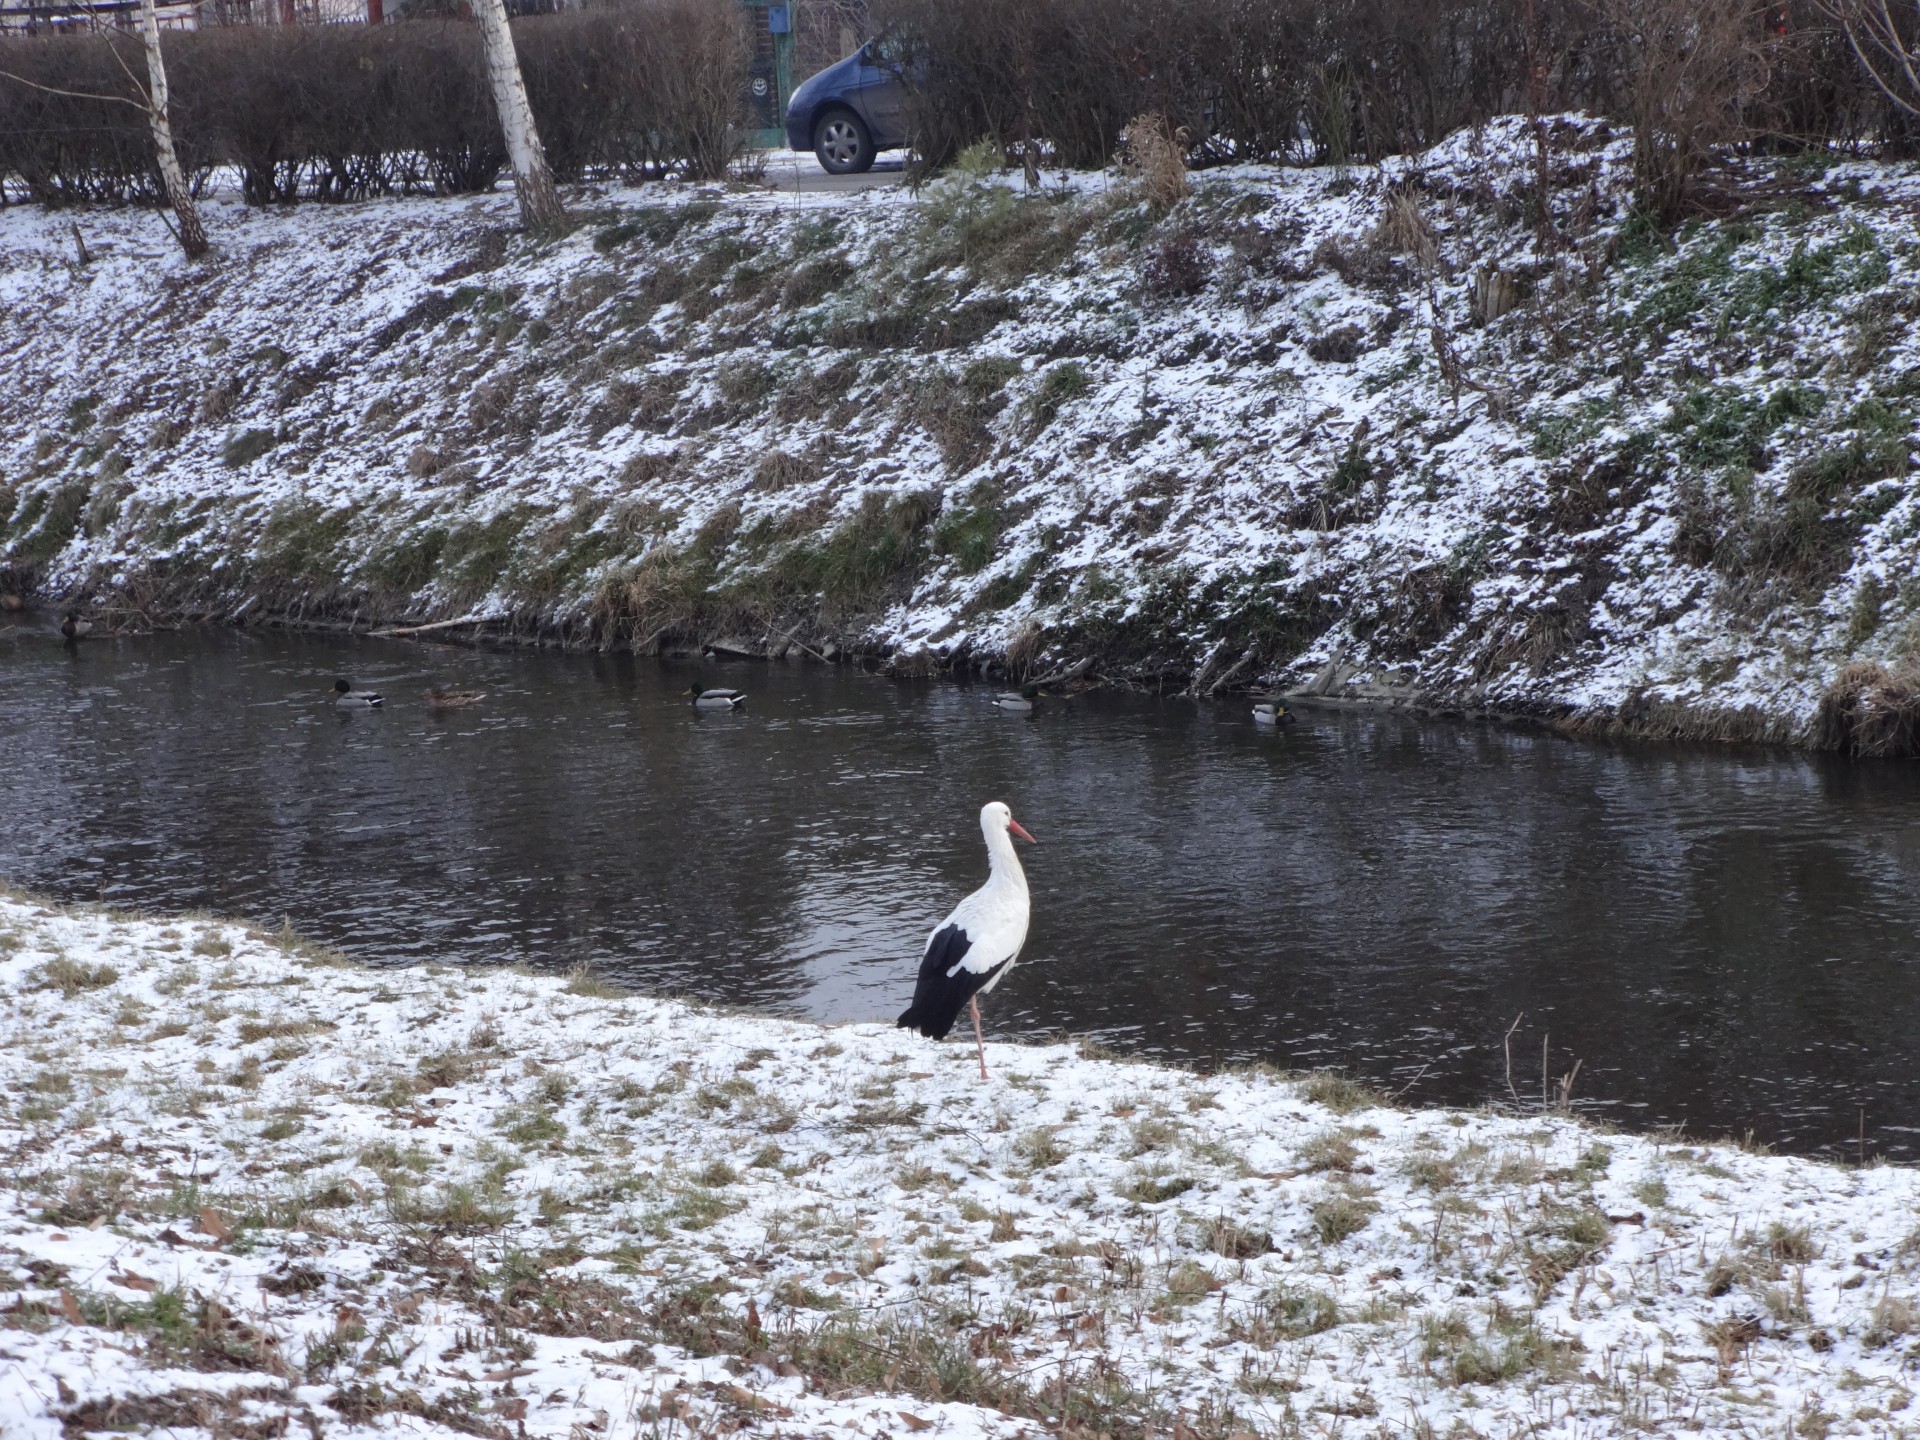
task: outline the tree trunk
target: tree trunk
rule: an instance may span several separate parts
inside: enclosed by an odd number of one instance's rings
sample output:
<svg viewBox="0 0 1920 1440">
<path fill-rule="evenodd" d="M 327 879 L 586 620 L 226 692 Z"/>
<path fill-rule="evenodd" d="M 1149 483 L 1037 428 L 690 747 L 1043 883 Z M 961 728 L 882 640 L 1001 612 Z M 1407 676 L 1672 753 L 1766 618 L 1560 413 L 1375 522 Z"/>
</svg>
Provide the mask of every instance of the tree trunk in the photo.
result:
<svg viewBox="0 0 1920 1440">
<path fill-rule="evenodd" d="M 210 246 L 175 150 L 170 124 L 168 87 L 161 49 L 154 0 L 142 0 L 141 13 L 149 79 L 147 109 L 156 147 L 158 163 L 167 197 L 177 221 L 177 236 L 188 259 L 197 259 L 206 253 Z"/>
<path fill-rule="evenodd" d="M 473 8 L 482 36 L 488 74 L 512 169 L 523 229 L 531 231 L 550 230 L 564 221 L 566 214 L 546 160 L 531 111 L 506 14 L 504 0 L 473 0 Z"/>
</svg>

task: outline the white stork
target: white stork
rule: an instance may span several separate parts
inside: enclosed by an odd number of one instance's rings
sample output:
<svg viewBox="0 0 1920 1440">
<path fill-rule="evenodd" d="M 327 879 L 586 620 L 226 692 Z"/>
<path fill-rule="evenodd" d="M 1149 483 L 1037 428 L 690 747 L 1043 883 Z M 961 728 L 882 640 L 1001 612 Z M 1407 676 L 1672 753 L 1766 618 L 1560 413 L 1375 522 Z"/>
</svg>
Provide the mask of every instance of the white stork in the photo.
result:
<svg viewBox="0 0 1920 1440">
<path fill-rule="evenodd" d="M 1027 883 L 1012 842 L 1012 835 L 1035 844 L 1032 836 L 1014 820 L 1008 805 L 994 800 L 983 807 L 979 819 L 989 853 L 990 874 L 986 884 L 966 897 L 931 933 L 920 969 L 913 1002 L 896 1023 L 936 1040 L 947 1036 L 964 1005 L 971 1008 L 982 1079 L 987 1078 L 977 996 L 991 990 L 1014 965 L 1026 938 L 1030 909 Z"/>
</svg>

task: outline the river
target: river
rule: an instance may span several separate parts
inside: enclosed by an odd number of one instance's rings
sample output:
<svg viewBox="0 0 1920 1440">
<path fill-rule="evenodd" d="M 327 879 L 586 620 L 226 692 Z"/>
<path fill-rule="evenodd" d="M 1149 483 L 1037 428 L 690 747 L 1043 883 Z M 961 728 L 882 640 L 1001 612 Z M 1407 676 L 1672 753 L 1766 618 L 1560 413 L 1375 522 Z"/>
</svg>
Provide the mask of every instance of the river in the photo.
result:
<svg viewBox="0 0 1920 1440">
<path fill-rule="evenodd" d="M 1194 1063 L 1338 1067 L 1423 1105 L 1529 1101 L 1576 1063 L 1575 1104 L 1634 1129 L 1676 1124 L 1692 1137 L 1743 1135 L 1798 1152 L 1897 1157 L 1920 1155 L 1919 765 L 1859 764 L 1774 750 L 1578 742 L 1539 731 L 1348 710 L 1303 709 L 1298 727 L 1262 734 L 1239 699 L 1210 704 L 1107 692 L 1045 701 L 1031 718 L 996 711 L 983 687 L 894 681 L 848 668 L 481 650 L 357 638 L 214 630 L 89 642 L 69 651 L 41 624 L 0 630 L 0 877 L 55 896 L 167 911 L 204 909 L 292 925 L 375 965 L 428 961 L 579 967 L 638 989 L 830 1020 L 887 1020 L 905 1006 L 927 929 L 985 874 L 977 808 L 1003 798 L 1040 843 L 1025 851 L 1035 916 L 1023 963 L 982 1007 L 994 1036 L 1087 1035 L 1122 1050 Z M 741 713 L 695 713 L 683 694 L 695 682 L 747 690 Z M 381 710 L 346 714 L 329 703 L 336 674 L 386 693 Z M 487 692 L 474 708 L 431 714 L 420 697 L 430 684 Z"/>
</svg>

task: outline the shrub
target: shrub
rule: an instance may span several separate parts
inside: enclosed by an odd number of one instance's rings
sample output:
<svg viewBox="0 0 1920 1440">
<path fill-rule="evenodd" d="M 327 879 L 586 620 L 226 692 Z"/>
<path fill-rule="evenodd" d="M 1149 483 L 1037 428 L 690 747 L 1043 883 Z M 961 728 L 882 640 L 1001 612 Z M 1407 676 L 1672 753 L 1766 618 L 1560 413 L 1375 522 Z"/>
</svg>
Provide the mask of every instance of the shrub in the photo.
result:
<svg viewBox="0 0 1920 1440">
<path fill-rule="evenodd" d="M 1554 67 L 1538 103 L 1544 111 L 1581 111 L 1648 122 L 1641 155 L 1642 190 L 1653 213 L 1687 200 L 1715 141 L 1756 130 L 1813 144 L 1911 134 L 1829 26 L 1796 16 L 1790 37 L 1768 36 L 1744 0 L 1613 0 L 1591 5 L 1516 6 L 1495 0 L 1351 0 L 1336 7 L 1305 0 L 1160 0 L 1122 6 L 1096 0 L 872 0 L 873 20 L 889 31 L 914 82 L 907 115 L 913 148 L 935 167 L 984 140 L 1000 155 L 1022 154 L 1037 140 L 1054 164 L 1089 167 L 1111 164 L 1122 129 L 1140 115 L 1189 132 L 1192 164 L 1264 160 L 1338 165 L 1424 149 L 1448 134 L 1510 110 L 1530 91 L 1529 56 L 1579 57 Z"/>
<path fill-rule="evenodd" d="M 409 191 L 472 192 L 490 187 L 506 162 L 473 25 L 422 17 L 390 26 L 214 26 L 165 36 L 176 140 L 188 170 L 204 174 L 223 161 L 238 167 L 245 199 L 257 205 L 308 197 L 335 200 Z M 676 171 L 700 178 L 720 178 L 741 153 L 742 74 L 750 38 L 736 7 L 695 0 L 625 0 L 617 5 L 516 19 L 513 25 L 521 66 L 548 159 L 562 180 L 602 171 L 640 178 Z M 126 77 L 103 35 L 63 35 L 50 38 L 8 38 L 7 69 L 32 83 L 0 85 L 0 175 L 15 175 L 33 198 L 48 203 L 153 202 L 159 192 L 144 120 L 134 107 L 108 98 L 127 94 Z"/>
<path fill-rule="evenodd" d="M 1199 239 L 1190 232 L 1182 231 L 1164 237 L 1145 252 L 1141 267 L 1142 283 L 1149 294 L 1163 298 L 1189 297 L 1198 294 L 1207 287 L 1213 272 L 1212 258 Z"/>
</svg>

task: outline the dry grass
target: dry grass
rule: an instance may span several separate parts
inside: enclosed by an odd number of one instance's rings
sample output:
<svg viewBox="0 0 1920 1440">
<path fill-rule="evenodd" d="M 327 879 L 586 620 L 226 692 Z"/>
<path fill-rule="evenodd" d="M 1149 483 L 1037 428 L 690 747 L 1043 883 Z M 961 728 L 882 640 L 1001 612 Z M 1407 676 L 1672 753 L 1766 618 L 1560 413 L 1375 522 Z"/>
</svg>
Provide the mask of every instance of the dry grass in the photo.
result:
<svg viewBox="0 0 1920 1440">
<path fill-rule="evenodd" d="M 1163 114 L 1149 113 L 1135 117 L 1122 132 L 1121 138 L 1126 154 L 1124 169 L 1138 184 L 1142 196 L 1155 211 L 1166 211 L 1190 195 L 1186 158 L 1187 131 L 1183 128 L 1176 129 Z"/>
<path fill-rule="evenodd" d="M 1873 662 L 1859 662 L 1843 667 L 1823 694 L 1808 739 L 1817 748 L 1842 751 L 1858 757 L 1913 757 L 1920 754 L 1920 671 L 1904 667 L 1893 671 Z"/>
<path fill-rule="evenodd" d="M 103 963 L 91 966 L 64 956 L 57 956 L 31 971 L 30 988 L 59 991 L 64 998 L 71 1000 L 84 991 L 112 985 L 120 976 L 112 967 Z"/>
<path fill-rule="evenodd" d="M 1358 1189 L 1344 1188 L 1331 1191 L 1312 1204 L 1309 1211 L 1313 1233 L 1326 1245 L 1337 1245 L 1364 1230 L 1380 1207 L 1367 1193 Z"/>
<path fill-rule="evenodd" d="M 1424 265 L 1431 265 L 1437 253 L 1437 239 L 1413 195 L 1405 191 L 1397 191 L 1388 197 L 1371 238 L 1375 246 L 1388 252 L 1408 255 Z"/>
<path fill-rule="evenodd" d="M 1338 1114 L 1345 1115 L 1359 1110 L 1382 1107 L 1386 1102 L 1384 1096 L 1374 1088 L 1335 1071 L 1323 1070 L 1308 1075 L 1301 1086 L 1303 1099 L 1323 1105 Z"/>
<path fill-rule="evenodd" d="M 578 964 L 568 971 L 567 993 L 585 998 L 598 999 L 620 999 L 627 993 L 620 987 L 595 976 L 586 964 Z"/>
</svg>

